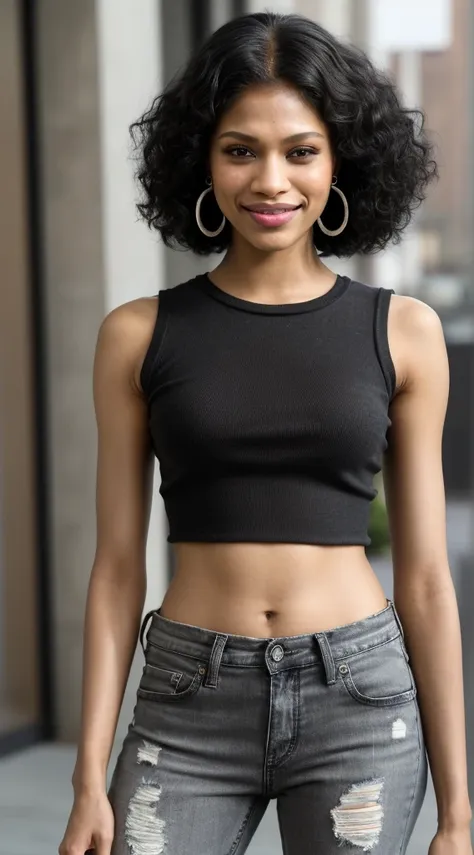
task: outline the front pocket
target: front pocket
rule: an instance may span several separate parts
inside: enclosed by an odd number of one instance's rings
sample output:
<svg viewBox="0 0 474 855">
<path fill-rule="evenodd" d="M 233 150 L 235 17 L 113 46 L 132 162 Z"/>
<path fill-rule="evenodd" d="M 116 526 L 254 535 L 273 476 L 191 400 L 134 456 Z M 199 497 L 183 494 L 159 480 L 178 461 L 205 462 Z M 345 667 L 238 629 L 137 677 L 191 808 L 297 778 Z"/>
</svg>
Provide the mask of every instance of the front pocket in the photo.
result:
<svg viewBox="0 0 474 855">
<path fill-rule="evenodd" d="M 205 667 L 199 667 L 191 678 L 187 677 L 184 673 L 175 671 L 171 672 L 165 669 L 148 664 L 145 664 L 137 693 L 139 697 L 151 699 L 177 700 L 187 697 L 196 693 L 200 687 L 205 671 Z"/>
<path fill-rule="evenodd" d="M 337 663 L 338 674 L 345 688 L 352 698 L 362 704 L 377 706 L 392 706 L 412 701 L 416 695 L 416 688 L 411 670 L 404 653 L 401 640 L 399 636 L 389 641 L 361 653 L 346 657 Z"/>
<path fill-rule="evenodd" d="M 146 653 L 146 660 L 137 692 L 138 696 L 146 699 L 167 700 L 174 701 L 192 696 L 197 692 L 201 685 L 207 670 L 203 662 L 177 651 L 170 650 L 166 648 L 159 648 L 149 644 Z"/>
</svg>

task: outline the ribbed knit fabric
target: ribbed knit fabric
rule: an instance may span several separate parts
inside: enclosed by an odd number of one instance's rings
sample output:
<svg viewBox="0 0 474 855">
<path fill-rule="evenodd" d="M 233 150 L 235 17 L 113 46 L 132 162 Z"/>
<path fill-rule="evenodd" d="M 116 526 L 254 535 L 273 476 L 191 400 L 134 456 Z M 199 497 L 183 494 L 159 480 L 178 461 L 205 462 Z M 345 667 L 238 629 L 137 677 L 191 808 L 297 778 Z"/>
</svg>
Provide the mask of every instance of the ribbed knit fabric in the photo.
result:
<svg viewBox="0 0 474 855">
<path fill-rule="evenodd" d="M 388 308 L 392 290 L 375 288 L 340 275 L 328 293 L 305 302 L 277 305 L 259 304 L 229 295 L 203 274 L 159 292 L 157 320 L 141 372 L 141 383 L 148 402 L 150 431 L 161 474 L 160 489 L 169 523 L 168 542 L 287 542 L 317 544 L 371 544 L 368 532 L 371 500 L 378 494 L 372 480 L 381 467 L 391 421 L 387 410 L 397 382 L 387 339 Z"/>
</svg>

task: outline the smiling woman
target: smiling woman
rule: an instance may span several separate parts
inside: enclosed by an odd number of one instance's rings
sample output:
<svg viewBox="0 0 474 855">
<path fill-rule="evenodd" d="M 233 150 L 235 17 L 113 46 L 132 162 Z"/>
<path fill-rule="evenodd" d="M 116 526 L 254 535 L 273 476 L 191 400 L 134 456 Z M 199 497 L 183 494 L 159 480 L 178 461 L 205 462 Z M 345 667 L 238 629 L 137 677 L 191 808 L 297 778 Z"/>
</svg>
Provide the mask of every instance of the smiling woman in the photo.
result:
<svg viewBox="0 0 474 855">
<path fill-rule="evenodd" d="M 211 135 L 213 155 L 224 138 L 250 144 L 250 148 L 227 147 L 220 150 L 220 158 L 234 161 L 236 170 L 262 166 L 262 156 L 284 158 L 286 163 L 306 174 L 331 148 L 339 186 L 345 194 L 351 214 L 346 230 L 335 238 L 324 234 L 315 224 L 312 237 L 322 255 L 350 256 L 356 252 L 368 252 L 398 240 L 424 195 L 426 186 L 437 170 L 424 132 L 421 112 L 403 108 L 392 82 L 372 65 L 366 56 L 354 46 L 340 43 L 316 24 L 300 16 L 275 16 L 275 39 L 286 30 L 289 49 L 269 50 L 265 63 L 258 54 L 257 39 L 262 48 L 267 19 L 263 14 L 234 19 L 210 36 L 205 50 L 217 52 L 213 70 L 204 71 L 200 52 L 191 59 L 183 74 L 173 80 L 131 129 L 140 157 L 137 175 L 145 194 L 137 207 L 150 226 L 158 229 L 166 246 L 182 245 L 201 255 L 225 251 L 231 244 L 232 220 L 212 240 L 206 238 L 186 212 L 193 211 L 211 164 L 205 144 Z M 233 109 L 242 93 L 247 92 L 250 81 L 255 94 L 278 84 L 281 94 L 268 129 L 260 134 L 258 102 L 252 118 L 244 106 Z M 333 173 L 329 170 L 324 221 L 329 228 L 341 225 L 341 202 L 336 193 L 329 193 Z M 295 143 L 312 142 L 303 158 L 295 153 Z M 288 116 L 290 93 L 301 109 Z M 207 223 L 215 218 L 215 210 L 209 209 Z M 173 167 L 178 160 L 183 167 L 178 171 Z"/>
<path fill-rule="evenodd" d="M 215 32 L 131 130 L 139 147 L 140 212 L 166 243 L 204 254 L 226 251 L 218 267 L 116 309 L 104 320 L 97 345 L 94 384 L 99 435 L 97 556 L 91 582 L 86 631 L 84 728 L 75 774 L 78 788 L 106 765 L 120 698 L 137 639 L 145 589 L 145 550 L 153 455 L 159 460 L 162 495 L 175 556 L 175 573 L 163 599 L 140 623 L 144 662 L 134 715 L 107 793 L 78 800 L 64 846 L 77 842 L 76 827 L 93 832 L 114 813 L 113 855 L 153 851 L 244 854 L 271 798 L 276 798 L 283 846 L 286 855 L 337 855 L 343 842 L 358 850 L 403 855 L 422 804 L 427 782 L 426 729 L 445 826 L 456 821 L 464 843 L 430 855 L 466 855 L 467 801 L 459 651 L 454 598 L 448 584 L 440 439 L 448 391 L 448 364 L 439 318 L 422 302 L 333 273 L 321 259 L 377 250 L 400 238 L 436 169 L 420 115 L 403 107 L 391 82 L 358 49 L 342 44 L 307 17 L 266 13 L 238 17 Z M 373 479 L 383 471 L 386 478 L 398 609 L 387 597 L 367 557 L 371 503 L 378 494 Z M 455 673 L 455 703 L 445 675 Z"/>
</svg>

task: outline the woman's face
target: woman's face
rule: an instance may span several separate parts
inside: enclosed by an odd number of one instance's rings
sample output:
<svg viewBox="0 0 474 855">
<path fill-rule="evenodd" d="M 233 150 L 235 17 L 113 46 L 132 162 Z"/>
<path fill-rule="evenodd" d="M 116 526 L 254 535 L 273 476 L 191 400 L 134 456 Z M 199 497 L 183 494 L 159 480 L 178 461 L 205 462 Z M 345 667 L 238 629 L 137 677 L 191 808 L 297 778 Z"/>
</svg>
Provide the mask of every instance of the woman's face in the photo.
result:
<svg viewBox="0 0 474 855">
<path fill-rule="evenodd" d="M 335 160 L 331 147 L 327 128 L 311 107 L 306 104 L 294 89 L 281 84 L 269 86 L 260 86 L 247 89 L 220 120 L 211 142 L 209 165 L 213 183 L 213 189 L 219 208 L 240 236 L 257 248 L 281 249 L 291 245 L 308 234 L 325 207 L 335 169 Z M 269 225 L 256 221 L 246 208 L 256 204 L 299 206 L 291 218 L 281 224 L 268 220 Z M 286 139 L 297 135 L 296 139 Z"/>
</svg>

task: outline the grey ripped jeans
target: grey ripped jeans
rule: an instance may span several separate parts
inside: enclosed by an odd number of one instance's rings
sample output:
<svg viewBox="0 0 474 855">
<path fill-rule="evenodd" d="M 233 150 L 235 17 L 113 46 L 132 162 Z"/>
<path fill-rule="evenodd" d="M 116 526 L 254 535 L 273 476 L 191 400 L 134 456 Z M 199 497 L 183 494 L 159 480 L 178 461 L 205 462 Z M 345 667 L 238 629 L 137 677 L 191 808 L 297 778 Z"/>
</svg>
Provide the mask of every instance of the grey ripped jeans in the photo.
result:
<svg viewBox="0 0 474 855">
<path fill-rule="evenodd" d="M 109 796 L 115 815 L 114 855 L 243 855 L 271 799 L 276 799 L 283 855 L 329 855 L 343 851 L 403 855 L 427 790 L 427 761 L 413 674 L 409 662 L 400 619 L 390 599 L 385 609 L 368 617 L 327 631 L 287 637 L 258 638 L 222 633 L 164 618 L 157 610 L 146 616 L 141 633 L 142 646 L 148 618 L 152 618 L 147 637 L 144 666 L 133 717 L 112 777 Z"/>
</svg>

